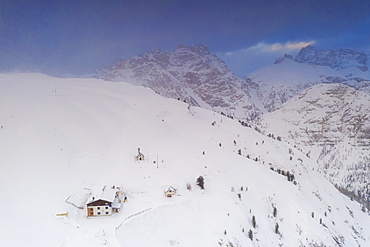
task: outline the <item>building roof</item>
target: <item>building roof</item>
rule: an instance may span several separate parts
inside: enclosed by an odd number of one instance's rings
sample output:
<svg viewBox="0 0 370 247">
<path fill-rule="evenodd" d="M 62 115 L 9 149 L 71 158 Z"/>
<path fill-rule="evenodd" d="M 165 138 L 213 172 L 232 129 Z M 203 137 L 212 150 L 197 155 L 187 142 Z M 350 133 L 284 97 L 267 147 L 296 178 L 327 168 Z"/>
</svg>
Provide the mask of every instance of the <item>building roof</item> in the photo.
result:
<svg viewBox="0 0 370 247">
<path fill-rule="evenodd" d="M 176 189 L 173 187 L 171 186 L 164 191 L 165 193 L 173 191 L 174 192 L 176 192 Z"/>
<path fill-rule="evenodd" d="M 145 157 L 144 154 L 143 155 L 140 151 L 137 156 L 134 157 Z"/>
<path fill-rule="evenodd" d="M 105 202 L 112 204 L 114 202 L 116 195 L 117 192 L 119 192 L 119 190 L 117 187 L 113 186 L 111 187 L 105 186 L 101 189 L 92 190 L 91 194 L 86 203 L 87 205 L 91 205 L 93 202 L 102 201 L 102 203 Z"/>
<path fill-rule="evenodd" d="M 112 203 L 108 201 L 100 199 L 96 200 L 90 202 L 85 205 L 90 206 L 103 206 L 107 205 L 111 206 Z"/>
</svg>

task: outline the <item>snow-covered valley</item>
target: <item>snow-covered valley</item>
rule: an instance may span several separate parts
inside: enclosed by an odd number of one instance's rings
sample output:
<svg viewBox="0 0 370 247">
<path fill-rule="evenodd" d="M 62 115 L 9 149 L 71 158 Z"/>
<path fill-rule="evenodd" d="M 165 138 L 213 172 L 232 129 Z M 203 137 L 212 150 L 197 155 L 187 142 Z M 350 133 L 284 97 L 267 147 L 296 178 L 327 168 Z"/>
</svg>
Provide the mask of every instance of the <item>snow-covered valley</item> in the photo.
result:
<svg viewBox="0 0 370 247">
<path fill-rule="evenodd" d="M 0 208 L 2 220 L 0 242 L 5 246 L 182 246 L 368 246 L 370 242 L 370 216 L 361 210 L 361 205 L 343 195 L 317 171 L 318 164 L 298 148 L 285 142 L 263 135 L 251 128 L 242 126 L 239 122 L 205 109 L 191 106 L 181 101 L 161 97 L 150 89 L 123 83 L 109 82 L 97 79 L 59 79 L 40 74 L 1 74 L 0 79 L 0 157 L 2 168 L 0 179 L 0 195 L 4 200 Z M 122 206 L 120 212 L 111 216 L 86 217 L 85 201 L 92 187 L 121 186 L 128 199 Z M 170 185 L 177 189 L 177 194 L 171 198 L 165 197 L 163 193 Z M 145 161 L 134 160 L 138 147 L 144 153 Z M 205 190 L 201 190 L 196 181 L 201 175 L 204 179 Z M 55 216 L 61 212 L 68 212 L 68 216 Z"/>
</svg>

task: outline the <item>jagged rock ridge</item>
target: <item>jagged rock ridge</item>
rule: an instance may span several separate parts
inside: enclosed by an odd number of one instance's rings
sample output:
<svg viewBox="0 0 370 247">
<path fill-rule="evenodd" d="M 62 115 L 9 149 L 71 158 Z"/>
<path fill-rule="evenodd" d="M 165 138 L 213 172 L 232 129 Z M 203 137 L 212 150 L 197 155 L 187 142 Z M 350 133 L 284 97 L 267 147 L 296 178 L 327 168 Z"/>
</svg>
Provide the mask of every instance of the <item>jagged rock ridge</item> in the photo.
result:
<svg viewBox="0 0 370 247">
<path fill-rule="evenodd" d="M 124 60 L 108 68 L 100 77 L 106 80 L 117 81 L 124 81 L 151 88 L 159 94 L 168 97 L 187 101 L 189 104 L 219 111 L 225 111 L 240 118 L 253 118 L 256 114 L 256 110 L 254 105 L 251 101 L 247 84 L 245 84 L 228 69 L 225 63 L 216 56 L 211 54 L 207 46 L 203 45 L 195 45 L 191 46 L 179 45 L 174 52 L 166 52 L 158 49 L 150 51 L 140 56 Z"/>
<path fill-rule="evenodd" d="M 101 74 L 100 78 L 113 81 L 126 81 L 130 83 L 147 87 L 166 97 L 184 100 L 189 104 L 229 114 L 239 118 L 252 119 L 264 112 L 270 112 L 306 88 L 321 83 L 343 83 L 365 92 L 370 92 L 369 73 L 366 64 L 367 56 L 363 53 L 348 49 L 333 50 L 329 51 L 319 50 L 311 46 L 302 49 L 294 59 L 292 55 L 287 54 L 277 59 L 273 65 L 264 68 L 248 75 L 242 80 L 235 76 L 227 67 L 225 63 L 216 56 L 211 54 L 207 46 L 203 45 L 195 45 L 191 46 L 179 45 L 174 52 L 166 52 L 159 49 L 152 50 L 140 56 L 124 60 L 108 68 Z"/>
<path fill-rule="evenodd" d="M 328 51 L 324 50 L 318 50 L 311 45 L 302 49 L 294 59 L 292 55 L 286 54 L 280 58 L 276 59 L 275 63 L 252 73 L 243 78 L 245 83 L 249 85 L 252 97 L 256 98 L 260 104 L 261 111 L 270 112 L 277 108 L 284 103 L 303 90 L 311 86 L 322 83 L 342 83 L 368 93 L 370 92 L 370 74 L 366 66 L 367 56 L 362 52 L 348 49 L 332 50 Z"/>
<path fill-rule="evenodd" d="M 363 52 L 358 51 L 351 49 L 327 50 L 319 50 L 309 45 L 309 46 L 302 48 L 294 60 L 297 62 L 323 66 L 328 66 L 334 69 L 338 70 L 347 68 L 352 67 L 356 67 L 362 71 L 366 71 L 369 69 L 366 65 L 367 59 L 367 55 Z"/>
</svg>

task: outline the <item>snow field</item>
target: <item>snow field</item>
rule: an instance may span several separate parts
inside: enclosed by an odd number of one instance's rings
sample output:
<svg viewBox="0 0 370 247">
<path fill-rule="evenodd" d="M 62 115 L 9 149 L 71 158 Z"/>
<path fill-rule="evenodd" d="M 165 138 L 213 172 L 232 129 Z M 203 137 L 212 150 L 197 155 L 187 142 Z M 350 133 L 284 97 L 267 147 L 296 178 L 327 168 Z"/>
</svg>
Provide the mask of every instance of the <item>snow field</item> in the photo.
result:
<svg viewBox="0 0 370 247">
<path fill-rule="evenodd" d="M 199 108 L 191 107 L 180 101 L 162 98 L 150 90 L 123 83 L 107 82 L 95 79 L 57 79 L 38 74 L 9 74 L 0 76 L 0 155 L 3 171 L 0 176 L 0 196 L 10 202 L 0 205 L 1 217 L 7 224 L 2 224 L 0 241 L 10 246 L 225 246 L 231 243 L 235 246 L 296 246 L 322 242 L 330 246 L 334 245 L 333 236 L 344 236 L 345 246 L 366 245 L 369 241 L 369 217 L 361 212 L 359 206 L 342 195 L 314 169 L 317 165 L 298 150 L 283 142 L 276 141 L 221 115 Z M 128 198 L 120 213 L 109 217 L 86 218 L 85 211 L 68 204 L 65 200 L 78 204 L 83 203 L 89 188 L 113 184 L 122 187 Z M 270 166 L 293 172 L 298 184 L 294 185 L 286 177 L 270 170 Z M 163 191 L 171 185 L 178 189 L 178 195 L 172 198 L 164 198 Z M 133 159 L 139 147 L 147 160 L 139 162 Z M 205 180 L 205 190 L 200 190 L 195 181 L 201 175 Z M 56 217 L 56 212 L 68 211 L 68 217 Z M 252 216 L 256 216 L 257 228 L 252 228 Z M 276 221 L 279 225 L 280 235 L 274 233 Z M 289 159 L 289 148 L 294 150 L 293 160 Z M 249 229 L 253 231 L 253 242 L 248 237 Z M 277 217 L 273 217 L 273 205 L 277 208 Z M 191 184 L 191 191 L 186 188 L 187 182 Z M 320 217 L 327 226 L 319 224 Z M 354 233 L 352 226 L 358 231 L 359 237 Z M 242 155 L 238 155 L 238 149 L 242 149 Z"/>
</svg>

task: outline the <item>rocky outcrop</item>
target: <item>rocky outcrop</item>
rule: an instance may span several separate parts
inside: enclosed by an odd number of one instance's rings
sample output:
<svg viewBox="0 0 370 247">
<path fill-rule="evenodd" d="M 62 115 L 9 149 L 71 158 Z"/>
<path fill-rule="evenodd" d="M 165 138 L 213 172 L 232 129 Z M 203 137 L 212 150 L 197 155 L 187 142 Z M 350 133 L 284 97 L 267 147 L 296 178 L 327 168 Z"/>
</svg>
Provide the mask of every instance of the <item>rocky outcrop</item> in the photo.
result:
<svg viewBox="0 0 370 247">
<path fill-rule="evenodd" d="M 208 47 L 204 45 L 195 45 L 191 46 L 179 45 L 174 52 L 166 52 L 159 49 L 150 51 L 140 56 L 124 60 L 108 68 L 99 76 L 105 80 L 116 81 L 124 81 L 151 88 L 160 95 L 167 97 L 184 100 L 190 104 L 222 112 L 222 111 L 239 118 L 250 119 L 256 115 L 256 109 L 250 98 L 249 89 L 247 84 L 243 84 L 241 79 L 237 77 L 227 68 L 226 64 L 215 55 L 211 54 Z"/>
<path fill-rule="evenodd" d="M 250 93 L 260 102 L 260 112 L 271 112 L 303 90 L 311 86 L 323 83 L 339 83 L 347 85 L 367 93 L 370 93 L 370 86 L 369 82 L 370 74 L 366 66 L 367 56 L 362 52 L 348 49 L 330 50 L 318 50 L 311 45 L 302 49 L 294 59 L 292 55 L 287 54 L 275 60 L 274 64 L 261 69 L 250 74 L 245 77 L 244 82 L 250 87 Z"/>
<path fill-rule="evenodd" d="M 286 59 L 288 59 L 293 60 L 293 56 L 289 54 L 284 54 L 284 56 L 276 59 L 274 63 L 274 64 L 278 64 L 281 63 Z"/>
<path fill-rule="evenodd" d="M 338 70 L 347 68 L 351 67 L 355 67 L 363 71 L 369 70 L 366 64 L 367 60 L 367 55 L 363 52 L 358 51 L 350 49 L 328 50 L 318 50 L 312 46 L 308 46 L 301 49 L 297 56 L 296 56 L 294 60 L 300 63 L 313 64 L 313 65 L 328 66 L 334 69 Z"/>
<path fill-rule="evenodd" d="M 319 84 L 306 89 L 281 106 L 273 112 L 261 116 L 260 121 L 260 128 L 268 133 L 272 133 L 276 136 L 281 136 L 285 141 L 294 143 L 302 148 L 309 156 L 317 161 L 320 166 L 318 169 L 334 184 L 341 188 L 352 192 L 358 196 L 364 197 L 365 200 L 370 200 L 370 189 L 368 185 L 370 178 L 370 118 L 368 112 L 370 112 L 370 96 L 366 93 L 357 90 L 351 87 L 341 84 Z"/>
</svg>

